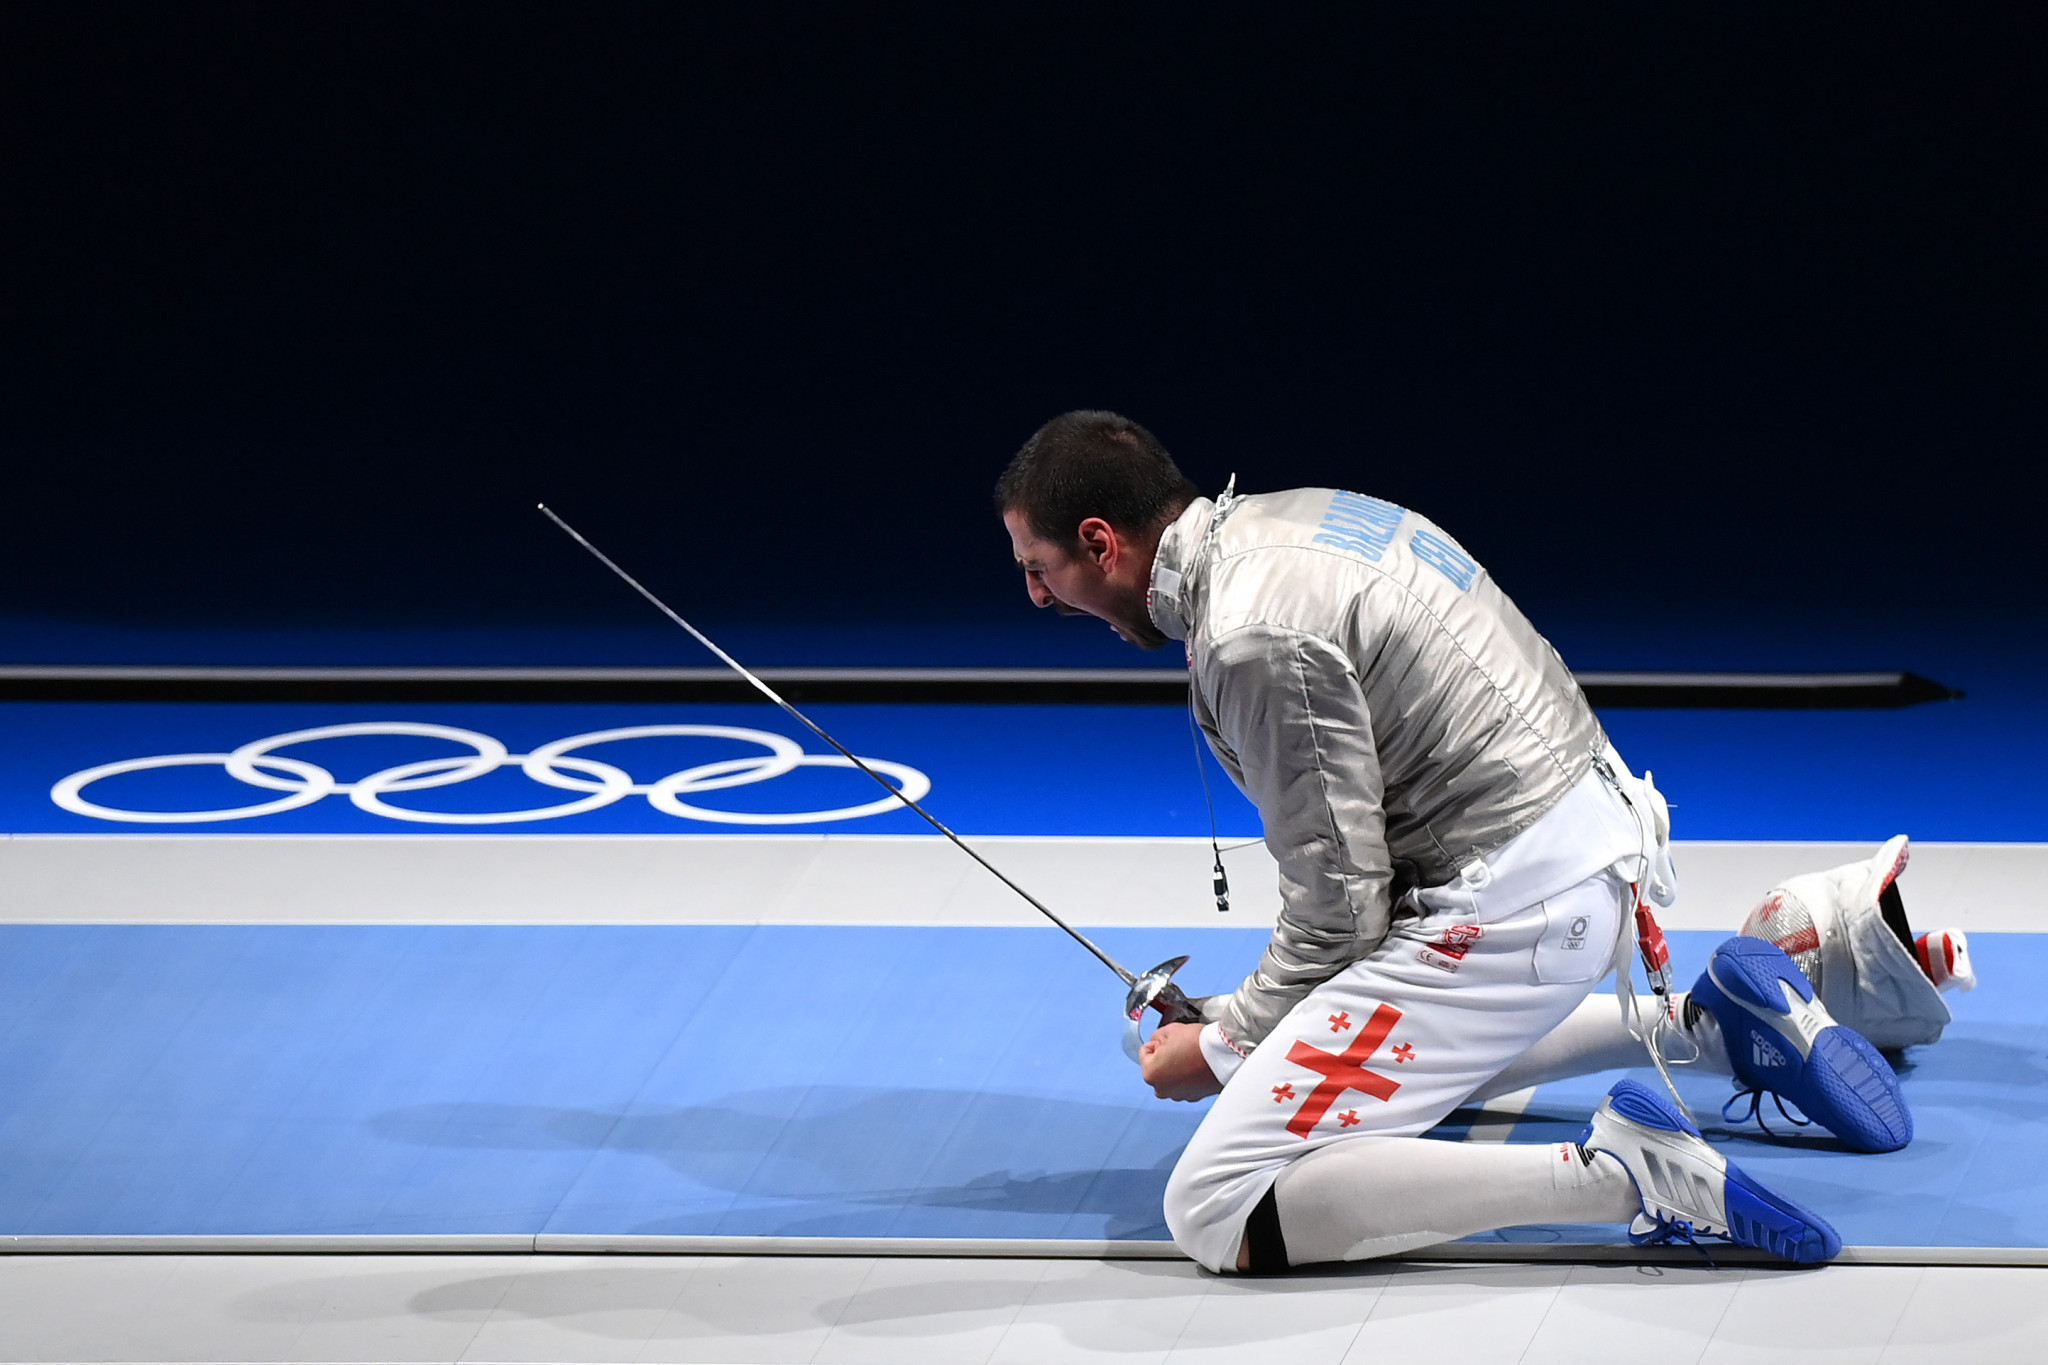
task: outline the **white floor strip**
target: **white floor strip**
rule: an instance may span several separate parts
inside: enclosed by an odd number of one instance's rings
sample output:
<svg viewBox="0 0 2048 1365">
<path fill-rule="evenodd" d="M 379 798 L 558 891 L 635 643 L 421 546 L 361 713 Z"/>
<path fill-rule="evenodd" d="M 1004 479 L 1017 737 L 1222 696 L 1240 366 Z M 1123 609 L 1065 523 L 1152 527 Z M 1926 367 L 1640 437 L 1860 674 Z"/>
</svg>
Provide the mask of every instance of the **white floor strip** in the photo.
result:
<svg viewBox="0 0 2048 1365">
<path fill-rule="evenodd" d="M 0 1236 L 0 1256 L 95 1255 L 562 1255 L 972 1258 L 1184 1261 L 1188 1258 L 1171 1242 L 1145 1240 L 690 1236 L 549 1234 L 446 1235 L 264 1235 Z M 1534 1262 L 1688 1264 L 1701 1258 L 1688 1247 L 1636 1247 L 1622 1243 L 1472 1242 L 1443 1243 L 1396 1259 L 1409 1262 L 1506 1263 Z M 2048 1266 L 2048 1247 L 1951 1247 L 1849 1246 L 1838 1257 L 1839 1264 Z M 1709 1244 L 1715 1259 L 1745 1264 L 1784 1264 L 1775 1258 L 1743 1248 Z"/>
<path fill-rule="evenodd" d="M 1186 1262 L 730 1257 L 54 1257 L 14 1257 L 0 1267 L 0 1360 L 457 1361 L 819 1362 L 823 1365 L 1034 1365 L 1049 1361 L 1153 1362 L 1162 1365 L 1435 1365 L 1456 1361 L 1617 1362 L 1672 1359 L 1705 1365 L 1847 1361 L 1926 1365 L 2038 1362 L 2048 1319 L 2048 1269 L 2011 1267 L 1837 1266 L 1814 1272 L 1721 1265 L 1519 1265 L 1367 1263 L 1328 1273 L 1264 1278 L 1210 1276 Z"/>
<path fill-rule="evenodd" d="M 469 834 L 372 836 L 153 835 L 11 836 L 0 840 L 0 923 L 712 923 L 1027 926 L 1043 920 L 988 875 L 937 837 L 818 835 L 595 836 Z M 1276 868 L 1262 845 L 1251 843 L 1225 854 L 1233 879 L 1233 911 L 1219 917 L 1210 898 L 1208 842 L 1199 839 L 986 837 L 974 841 L 992 860 L 1050 905 L 1084 927 L 1263 927 L 1274 922 Z M 1923 844 L 1901 884 L 1915 925 L 2009 932 L 2048 931 L 2048 844 Z M 1766 890 L 1785 877 L 1869 855 L 1874 843 L 1679 843 L 1681 898 L 1665 927 L 1732 930 Z"/>
</svg>

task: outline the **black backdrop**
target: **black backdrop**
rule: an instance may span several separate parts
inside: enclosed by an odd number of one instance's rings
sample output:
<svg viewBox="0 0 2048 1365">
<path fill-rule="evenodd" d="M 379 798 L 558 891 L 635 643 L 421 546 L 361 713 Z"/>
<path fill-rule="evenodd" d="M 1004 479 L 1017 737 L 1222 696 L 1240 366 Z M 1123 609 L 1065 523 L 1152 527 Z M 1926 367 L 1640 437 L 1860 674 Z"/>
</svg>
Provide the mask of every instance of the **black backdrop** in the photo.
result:
<svg viewBox="0 0 2048 1365">
<path fill-rule="evenodd" d="M 1041 419 L 1069 406 L 1115 406 L 1153 427 L 1204 487 L 1338 483 L 1409 503 L 1450 526 L 1520 597 L 1612 607 L 1651 590 L 1613 571 L 1622 545 L 1654 546 L 1657 591 L 1705 611 L 2031 601 L 2040 584 L 2048 138 L 2041 6 L 1563 5 L 1332 7 L 861 5 L 92 5 L 11 3 L 0 14 L 0 282 L 6 364 L 0 368 L 0 614 L 169 621 L 640 621 L 642 608 L 581 568 L 530 508 L 541 496 L 711 615 L 969 617 L 1018 605 L 987 489 L 1005 457 Z"/>
</svg>

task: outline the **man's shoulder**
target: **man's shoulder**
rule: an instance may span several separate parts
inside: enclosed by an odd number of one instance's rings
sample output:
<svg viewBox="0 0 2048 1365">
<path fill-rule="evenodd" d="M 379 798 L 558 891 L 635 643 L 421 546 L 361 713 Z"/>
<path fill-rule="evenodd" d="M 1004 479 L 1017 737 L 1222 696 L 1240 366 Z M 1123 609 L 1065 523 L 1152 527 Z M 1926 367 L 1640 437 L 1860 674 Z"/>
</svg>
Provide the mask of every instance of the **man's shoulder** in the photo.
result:
<svg viewBox="0 0 2048 1365">
<path fill-rule="evenodd" d="M 1212 630 L 1232 629 L 1255 623 L 1300 627 L 1296 610 L 1334 590 L 1355 589 L 1392 566 L 1398 556 L 1397 541 L 1415 527 L 1431 525 L 1399 505 L 1364 494 L 1328 488 L 1303 488 L 1243 496 L 1227 513 L 1214 535 L 1214 593 L 1210 602 Z"/>
<path fill-rule="evenodd" d="M 1248 496 L 1224 521 L 1217 534 L 1218 563 L 1252 569 L 1251 560 L 1277 561 L 1291 566 L 1286 572 L 1228 574 L 1254 590 L 1286 585 L 1298 571 L 1324 582 L 1350 581 L 1361 585 L 1383 577 L 1397 580 L 1424 598 L 1467 594 L 1485 572 L 1443 527 L 1419 512 L 1369 494 L 1331 488 L 1304 488 Z"/>
<path fill-rule="evenodd" d="M 1376 566 L 1387 567 L 1391 555 L 1418 531 L 1447 541 L 1442 528 L 1425 516 L 1390 500 L 1349 490 L 1311 487 L 1245 496 L 1228 513 L 1216 531 L 1217 547 L 1222 558 L 1273 550 L 1325 554 L 1334 551 Z"/>
<path fill-rule="evenodd" d="M 1286 538 L 1290 532 L 1300 532 L 1305 540 L 1326 517 L 1334 504 L 1362 498 L 1378 506 L 1392 508 L 1392 504 L 1339 489 L 1316 487 L 1304 487 L 1238 496 L 1232 504 L 1219 529 L 1219 540 L 1233 536 L 1239 539 Z"/>
<path fill-rule="evenodd" d="M 1340 489 L 1303 488 L 1246 497 L 1218 527 L 1209 586 L 1188 639 L 1207 666 L 1225 666 L 1228 659 L 1255 663 L 1295 638 L 1298 648 L 1317 640 L 1350 657 L 1363 659 L 1394 635 L 1416 641 L 1479 626 L 1512 610 L 1481 567 L 1435 521 L 1386 499 Z M 1236 636 L 1236 648 L 1218 651 L 1217 645 Z"/>
</svg>

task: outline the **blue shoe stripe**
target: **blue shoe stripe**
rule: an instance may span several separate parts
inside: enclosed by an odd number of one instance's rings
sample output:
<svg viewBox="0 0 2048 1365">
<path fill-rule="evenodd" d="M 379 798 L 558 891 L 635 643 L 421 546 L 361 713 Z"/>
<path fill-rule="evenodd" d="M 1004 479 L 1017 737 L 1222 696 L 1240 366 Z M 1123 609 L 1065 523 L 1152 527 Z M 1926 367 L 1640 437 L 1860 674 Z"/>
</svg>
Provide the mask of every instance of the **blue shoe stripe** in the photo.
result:
<svg viewBox="0 0 2048 1365">
<path fill-rule="evenodd" d="M 1775 945 L 1760 939 L 1737 937 L 1726 942 L 1716 949 L 1709 969 L 1716 982 L 1724 989 L 1764 1009 L 1784 1014 L 1789 1006 L 1783 992 L 1788 986 L 1809 1002 L 1813 997 L 1813 987 L 1790 957 Z"/>
<path fill-rule="evenodd" d="M 1798 1093 L 1787 1096 L 1811 1118 L 1817 1105 L 1822 1112 L 1840 1117 L 1843 1128 L 1824 1122 L 1837 1136 L 1859 1149 L 1882 1152 L 1905 1147 L 1914 1135 L 1912 1119 L 1890 1065 L 1866 1039 L 1841 1026 L 1824 1031 L 1816 1041 L 1812 1061 L 1806 1069 Z"/>
<path fill-rule="evenodd" d="M 1761 1187 L 1731 1162 L 1726 1173 L 1725 1201 L 1729 1218 L 1731 1240 L 1803 1265 L 1830 1261 L 1842 1250 L 1839 1235 L 1825 1220 L 1795 1202 Z"/>
<path fill-rule="evenodd" d="M 1618 1114 L 1644 1126 L 1665 1131 L 1679 1132 L 1701 1137 L 1698 1129 L 1662 1095 L 1633 1080 L 1625 1079 L 1616 1083 L 1608 1093 L 1608 1101 Z"/>
</svg>

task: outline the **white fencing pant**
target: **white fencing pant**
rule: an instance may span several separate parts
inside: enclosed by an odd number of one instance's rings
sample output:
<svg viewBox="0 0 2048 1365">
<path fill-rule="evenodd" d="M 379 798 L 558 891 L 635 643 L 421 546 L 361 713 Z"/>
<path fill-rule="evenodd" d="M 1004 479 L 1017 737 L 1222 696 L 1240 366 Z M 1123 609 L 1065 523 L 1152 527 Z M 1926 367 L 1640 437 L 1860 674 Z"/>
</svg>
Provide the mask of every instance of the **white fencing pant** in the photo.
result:
<svg viewBox="0 0 2048 1365">
<path fill-rule="evenodd" d="M 1615 994 L 1603 991 L 1584 1000 L 1566 1020 L 1480 1088 L 1470 1098 L 1481 1101 L 1563 1079 L 1605 1071 L 1653 1065 L 1647 1046 L 1630 1032 Z M 1718 1023 L 1711 1014 L 1703 1014 L 1681 1030 L 1691 1044 L 1677 1043 L 1675 1056 L 1667 1050 L 1666 1063 L 1692 1071 L 1731 1077 L 1734 1071 L 1725 1051 Z M 1637 996 L 1636 1017 L 1649 1020 L 1664 1006 L 1655 997 Z M 1683 1020 L 1688 992 L 1676 993 L 1673 1011 Z"/>
<path fill-rule="evenodd" d="M 1165 1218 L 1178 1246 L 1212 1271 L 1234 1268 L 1248 1216 L 1285 1168 L 1312 1152 L 1359 1137 L 1410 1138 L 1434 1126 L 1572 1015 L 1609 968 L 1633 899 L 1628 884 L 1610 869 L 1533 904 L 1481 907 L 1420 893 L 1425 914 L 1397 921 L 1377 950 L 1319 987 L 1297 1005 L 1234 1074 L 1175 1166 L 1165 1194 Z"/>
</svg>

